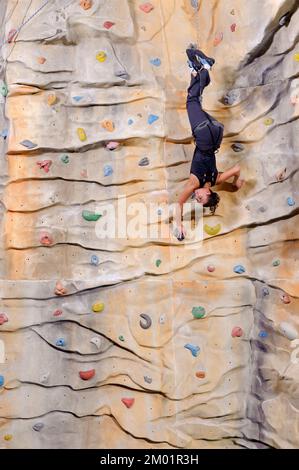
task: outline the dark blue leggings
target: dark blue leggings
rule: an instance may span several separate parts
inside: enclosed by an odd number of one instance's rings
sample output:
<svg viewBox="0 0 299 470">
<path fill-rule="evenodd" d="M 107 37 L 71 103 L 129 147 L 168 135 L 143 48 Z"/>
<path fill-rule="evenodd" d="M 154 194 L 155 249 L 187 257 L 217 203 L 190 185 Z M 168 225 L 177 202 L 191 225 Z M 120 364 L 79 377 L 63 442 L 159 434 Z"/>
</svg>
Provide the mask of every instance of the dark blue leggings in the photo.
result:
<svg viewBox="0 0 299 470">
<path fill-rule="evenodd" d="M 188 88 L 188 92 L 186 104 L 189 120 L 194 138 L 199 149 L 206 152 L 211 152 L 215 141 L 216 141 L 220 131 L 219 126 L 211 124 L 211 121 L 218 124 L 218 121 L 202 109 L 201 101 L 204 88 L 209 85 L 211 80 L 208 70 L 203 68 L 200 72 L 198 72 L 195 78 L 191 73 L 191 82 Z"/>
</svg>

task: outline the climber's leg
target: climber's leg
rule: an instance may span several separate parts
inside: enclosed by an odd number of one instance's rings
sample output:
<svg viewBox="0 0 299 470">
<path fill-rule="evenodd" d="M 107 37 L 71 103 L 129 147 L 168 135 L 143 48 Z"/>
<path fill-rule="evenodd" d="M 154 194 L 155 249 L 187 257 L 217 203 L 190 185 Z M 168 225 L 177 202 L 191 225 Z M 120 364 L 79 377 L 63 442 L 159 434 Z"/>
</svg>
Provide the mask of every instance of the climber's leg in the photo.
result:
<svg viewBox="0 0 299 470">
<path fill-rule="evenodd" d="M 203 111 L 202 107 L 201 102 L 202 93 L 204 89 L 210 82 L 210 78 L 208 70 L 202 69 L 195 77 L 191 75 L 191 82 L 189 87 L 187 91 L 188 92 L 187 97 L 186 106 L 191 128 L 193 133 L 194 128 L 202 122 L 207 120 L 207 113 Z"/>
</svg>

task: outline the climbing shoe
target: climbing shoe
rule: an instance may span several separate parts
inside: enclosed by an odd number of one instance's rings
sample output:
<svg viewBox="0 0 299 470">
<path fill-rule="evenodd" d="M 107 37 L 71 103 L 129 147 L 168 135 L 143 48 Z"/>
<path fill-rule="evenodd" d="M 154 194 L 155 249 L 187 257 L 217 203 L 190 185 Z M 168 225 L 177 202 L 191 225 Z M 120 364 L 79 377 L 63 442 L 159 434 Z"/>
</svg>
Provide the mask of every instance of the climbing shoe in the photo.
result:
<svg viewBox="0 0 299 470">
<path fill-rule="evenodd" d="M 200 50 L 195 48 L 193 44 L 190 44 L 189 48 L 186 51 L 189 60 L 192 64 L 192 67 L 197 71 L 201 70 L 203 67 L 208 69 L 212 67 L 215 63 L 215 59 L 207 56 Z"/>
</svg>

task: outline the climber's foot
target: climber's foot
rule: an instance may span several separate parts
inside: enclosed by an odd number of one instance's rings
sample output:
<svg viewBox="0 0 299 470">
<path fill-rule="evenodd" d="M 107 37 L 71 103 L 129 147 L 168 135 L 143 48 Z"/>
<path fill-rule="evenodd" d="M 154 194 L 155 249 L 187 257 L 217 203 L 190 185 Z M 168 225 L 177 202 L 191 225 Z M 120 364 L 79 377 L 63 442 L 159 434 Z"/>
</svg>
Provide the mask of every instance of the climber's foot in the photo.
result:
<svg viewBox="0 0 299 470">
<path fill-rule="evenodd" d="M 186 51 L 189 60 L 192 64 L 193 67 L 196 71 L 198 68 L 202 68 L 202 66 L 208 69 L 212 67 L 215 63 L 215 59 L 207 56 L 199 49 L 196 46 L 196 44 L 189 44 L 189 45 Z"/>
</svg>

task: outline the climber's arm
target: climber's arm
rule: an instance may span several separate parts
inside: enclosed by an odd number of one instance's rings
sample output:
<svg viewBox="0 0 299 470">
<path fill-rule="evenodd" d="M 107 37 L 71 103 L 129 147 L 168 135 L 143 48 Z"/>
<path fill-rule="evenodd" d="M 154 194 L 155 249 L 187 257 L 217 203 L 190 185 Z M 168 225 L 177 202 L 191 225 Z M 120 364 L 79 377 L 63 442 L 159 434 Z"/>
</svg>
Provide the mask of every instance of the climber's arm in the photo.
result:
<svg viewBox="0 0 299 470">
<path fill-rule="evenodd" d="M 239 177 L 240 175 L 240 167 L 239 165 L 235 165 L 235 166 L 231 168 L 224 172 L 219 173 L 217 177 L 216 184 L 220 184 L 228 180 L 232 177 Z"/>
<path fill-rule="evenodd" d="M 175 205 L 175 213 L 174 218 L 176 226 L 180 229 L 182 226 L 182 222 L 183 206 L 184 204 L 195 190 L 199 187 L 199 183 L 197 178 L 193 175 L 191 174 L 189 179 L 185 185 L 183 190 L 178 199 L 178 201 Z"/>
</svg>

